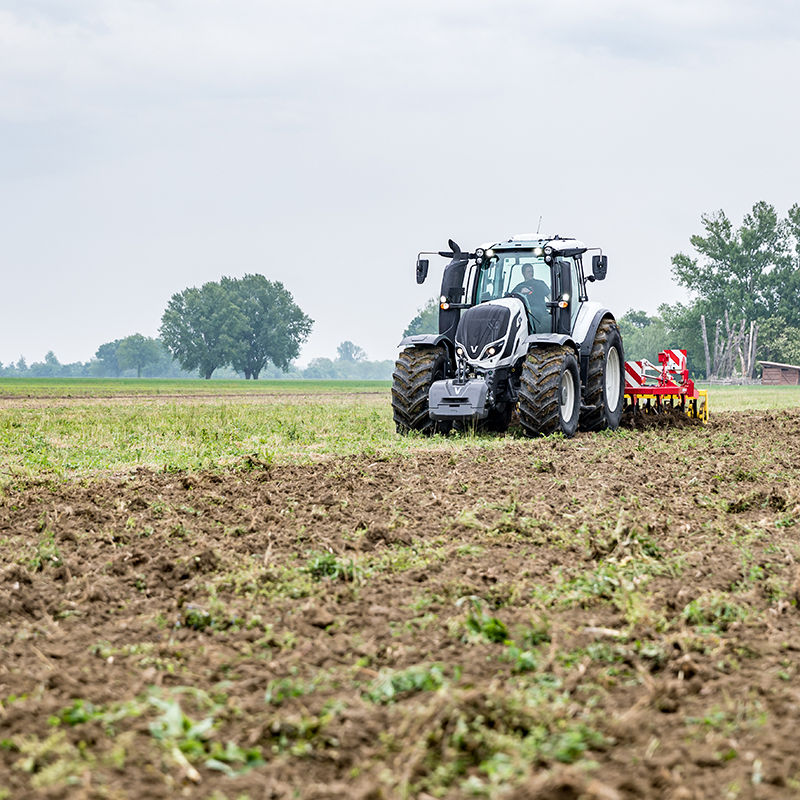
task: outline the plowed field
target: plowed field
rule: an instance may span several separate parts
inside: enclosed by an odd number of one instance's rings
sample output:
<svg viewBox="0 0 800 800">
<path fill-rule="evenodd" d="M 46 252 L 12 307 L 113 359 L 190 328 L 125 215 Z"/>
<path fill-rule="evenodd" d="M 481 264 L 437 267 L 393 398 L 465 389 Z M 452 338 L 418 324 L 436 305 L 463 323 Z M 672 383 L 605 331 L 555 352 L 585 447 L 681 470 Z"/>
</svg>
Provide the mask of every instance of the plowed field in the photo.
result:
<svg viewBox="0 0 800 800">
<path fill-rule="evenodd" d="M 717 414 L 707 426 L 509 442 L 500 448 L 462 447 L 391 457 L 328 458 L 313 465 L 281 466 L 252 459 L 235 470 L 192 473 L 139 470 L 111 477 L 19 483 L 0 498 L 0 798 L 416 798 L 473 796 L 615 800 L 619 798 L 782 798 L 800 796 L 800 572 L 800 410 Z"/>
</svg>

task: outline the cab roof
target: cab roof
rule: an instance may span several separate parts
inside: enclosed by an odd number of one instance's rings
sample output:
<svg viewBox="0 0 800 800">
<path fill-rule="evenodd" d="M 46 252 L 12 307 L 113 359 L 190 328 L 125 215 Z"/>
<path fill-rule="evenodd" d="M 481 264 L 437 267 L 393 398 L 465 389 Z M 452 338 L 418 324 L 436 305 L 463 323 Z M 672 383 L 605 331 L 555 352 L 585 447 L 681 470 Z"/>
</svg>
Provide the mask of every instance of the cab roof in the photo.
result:
<svg viewBox="0 0 800 800">
<path fill-rule="evenodd" d="M 557 235 L 550 237 L 541 237 L 535 234 L 516 234 L 505 241 L 483 245 L 484 250 L 490 249 L 504 251 L 519 249 L 530 249 L 536 247 L 544 247 L 549 245 L 557 253 L 567 253 L 571 255 L 583 254 L 588 248 L 584 243 L 571 237 L 563 238 Z"/>
</svg>

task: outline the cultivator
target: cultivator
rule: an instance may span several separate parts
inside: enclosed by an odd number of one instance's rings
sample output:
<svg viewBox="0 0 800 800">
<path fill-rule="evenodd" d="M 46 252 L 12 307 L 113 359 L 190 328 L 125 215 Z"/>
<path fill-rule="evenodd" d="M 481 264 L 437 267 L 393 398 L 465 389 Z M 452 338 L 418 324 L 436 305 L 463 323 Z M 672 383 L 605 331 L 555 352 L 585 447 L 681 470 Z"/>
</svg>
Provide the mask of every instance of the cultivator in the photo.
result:
<svg viewBox="0 0 800 800">
<path fill-rule="evenodd" d="M 641 412 L 645 414 L 682 412 L 691 417 L 706 423 L 708 416 L 707 391 L 696 389 L 694 382 L 688 376 L 686 350 L 667 349 L 658 354 L 659 367 L 646 360 L 626 362 L 625 406 L 627 411 Z"/>
</svg>

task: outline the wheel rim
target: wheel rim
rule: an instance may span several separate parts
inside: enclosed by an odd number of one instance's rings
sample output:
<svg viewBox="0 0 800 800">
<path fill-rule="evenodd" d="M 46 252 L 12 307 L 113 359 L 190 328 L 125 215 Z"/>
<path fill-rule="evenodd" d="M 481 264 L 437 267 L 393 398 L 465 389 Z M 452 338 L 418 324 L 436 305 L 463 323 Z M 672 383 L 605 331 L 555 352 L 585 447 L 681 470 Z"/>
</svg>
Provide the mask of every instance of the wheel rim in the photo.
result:
<svg viewBox="0 0 800 800">
<path fill-rule="evenodd" d="M 571 371 L 565 370 L 562 376 L 562 380 L 560 390 L 560 411 L 562 419 L 566 421 L 570 420 L 573 416 L 575 405 L 575 382 L 574 377 Z"/>
<path fill-rule="evenodd" d="M 606 361 L 605 380 L 606 406 L 610 412 L 614 412 L 619 404 L 620 398 L 620 387 L 621 383 L 620 372 L 620 359 L 619 352 L 616 347 L 612 347 L 608 352 Z"/>
</svg>

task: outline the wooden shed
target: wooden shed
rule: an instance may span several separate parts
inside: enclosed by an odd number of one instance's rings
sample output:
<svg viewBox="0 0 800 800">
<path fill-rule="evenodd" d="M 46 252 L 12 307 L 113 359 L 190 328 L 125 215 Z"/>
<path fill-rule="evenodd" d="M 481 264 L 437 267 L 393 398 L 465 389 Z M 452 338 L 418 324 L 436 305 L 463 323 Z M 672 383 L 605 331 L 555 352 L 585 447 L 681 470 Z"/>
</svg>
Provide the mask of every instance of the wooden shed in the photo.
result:
<svg viewBox="0 0 800 800">
<path fill-rule="evenodd" d="M 762 371 L 762 376 L 761 383 L 764 385 L 796 385 L 800 384 L 800 365 L 793 365 L 774 362 L 761 361 Z"/>
</svg>

